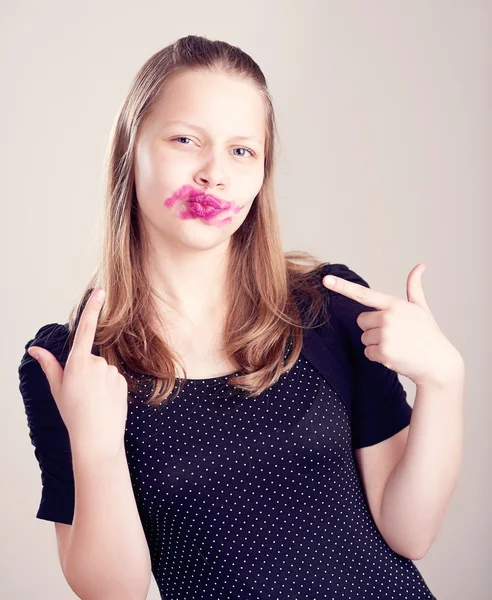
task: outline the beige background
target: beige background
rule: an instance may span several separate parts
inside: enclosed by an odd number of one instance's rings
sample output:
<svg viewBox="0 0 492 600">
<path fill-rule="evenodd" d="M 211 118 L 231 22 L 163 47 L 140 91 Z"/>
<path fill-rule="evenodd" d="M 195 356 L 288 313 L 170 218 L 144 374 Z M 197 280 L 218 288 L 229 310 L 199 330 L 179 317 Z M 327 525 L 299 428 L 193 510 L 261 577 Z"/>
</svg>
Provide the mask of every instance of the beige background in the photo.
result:
<svg viewBox="0 0 492 600">
<path fill-rule="evenodd" d="M 1 475 L 1 598 L 46 600 L 75 598 L 58 565 L 54 524 L 35 519 L 40 497 L 40 477 L 18 388 L 17 369 L 26 343 L 44 323 L 64 323 L 95 262 L 102 193 L 103 161 L 112 122 L 134 74 L 150 55 L 179 37 L 192 33 L 227 41 L 249 52 L 265 72 L 274 99 L 281 138 L 281 154 L 277 172 L 278 199 L 285 249 L 309 250 L 324 260 L 344 263 L 364 277 L 373 288 L 406 297 L 406 278 L 418 261 L 428 265 L 423 280 L 427 299 L 442 330 L 464 356 L 467 368 L 464 467 L 438 539 L 417 566 L 438 599 L 492 599 L 490 491 L 491 428 L 490 378 L 491 219 L 492 3 L 484 0 L 330 1 L 245 1 L 197 0 L 185 2 L 93 0 L 88 2 L 3 0 L 0 14 L 2 147 L 1 154 L 2 221 L 1 250 L 3 281 L 2 377 L 5 383 L 0 438 Z M 401 377 L 413 405 L 415 385 Z M 159 598 L 153 579 L 148 599 Z"/>
</svg>

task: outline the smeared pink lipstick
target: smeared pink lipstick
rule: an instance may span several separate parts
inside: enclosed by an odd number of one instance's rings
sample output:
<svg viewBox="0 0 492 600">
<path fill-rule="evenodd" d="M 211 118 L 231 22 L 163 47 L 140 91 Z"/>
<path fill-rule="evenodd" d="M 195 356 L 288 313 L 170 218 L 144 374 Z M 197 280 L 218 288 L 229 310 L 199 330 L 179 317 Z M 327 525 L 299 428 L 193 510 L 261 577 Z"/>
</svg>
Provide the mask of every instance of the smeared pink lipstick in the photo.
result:
<svg viewBox="0 0 492 600">
<path fill-rule="evenodd" d="M 224 225 L 232 222 L 232 216 L 220 220 L 217 216 L 231 209 L 235 215 L 245 206 L 239 206 L 232 202 L 219 199 L 214 196 L 195 189 L 192 185 L 184 185 L 175 192 L 172 196 L 165 200 L 164 205 L 170 208 L 174 207 L 178 200 L 182 200 L 187 204 L 178 211 L 178 217 L 183 220 L 187 219 L 200 218 L 208 225 Z"/>
</svg>

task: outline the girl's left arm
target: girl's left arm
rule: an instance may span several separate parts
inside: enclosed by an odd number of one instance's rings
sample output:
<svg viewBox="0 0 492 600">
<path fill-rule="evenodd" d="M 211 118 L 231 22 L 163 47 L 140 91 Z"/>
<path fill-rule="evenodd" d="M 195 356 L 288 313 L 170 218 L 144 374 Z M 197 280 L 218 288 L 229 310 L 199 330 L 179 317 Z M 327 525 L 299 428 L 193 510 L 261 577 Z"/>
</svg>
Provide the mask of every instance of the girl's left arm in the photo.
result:
<svg viewBox="0 0 492 600">
<path fill-rule="evenodd" d="M 458 480 L 462 464 L 463 444 L 463 416 L 465 369 L 462 358 L 453 370 L 453 375 L 440 381 L 417 384 L 416 393 L 406 446 L 403 455 L 389 476 L 382 497 L 379 525 L 386 539 L 391 540 L 392 536 L 407 540 L 414 540 L 415 555 L 419 558 L 423 557 L 437 537 L 443 518 Z"/>
</svg>

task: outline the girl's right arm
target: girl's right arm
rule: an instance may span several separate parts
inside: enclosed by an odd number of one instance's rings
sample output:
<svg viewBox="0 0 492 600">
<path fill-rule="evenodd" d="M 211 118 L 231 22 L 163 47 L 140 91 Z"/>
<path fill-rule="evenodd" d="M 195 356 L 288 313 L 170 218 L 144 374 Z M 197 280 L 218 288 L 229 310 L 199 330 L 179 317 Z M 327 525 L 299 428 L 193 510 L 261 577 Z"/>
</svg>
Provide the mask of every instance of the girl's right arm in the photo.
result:
<svg viewBox="0 0 492 600">
<path fill-rule="evenodd" d="M 75 489 L 75 511 L 65 554 L 60 558 L 65 578 L 72 589 L 82 600 L 143 600 L 147 597 L 151 576 L 150 555 L 135 501 L 124 449 L 112 458 L 97 460 L 85 455 L 83 448 L 72 448 Z"/>
<path fill-rule="evenodd" d="M 75 593 L 83 600 L 144 600 L 147 596 L 151 574 L 150 554 L 137 508 L 125 452 L 124 436 L 128 407 L 128 387 L 125 379 L 114 365 L 109 365 L 105 359 L 92 353 L 99 314 L 104 300 L 104 294 L 95 290 L 84 307 L 76 330 L 73 344 L 64 369 L 53 354 L 41 346 L 32 346 L 26 351 L 38 360 L 48 380 L 52 394 L 69 435 L 74 482 L 75 502 L 71 528 L 63 555 L 60 560 L 67 582 Z"/>
</svg>

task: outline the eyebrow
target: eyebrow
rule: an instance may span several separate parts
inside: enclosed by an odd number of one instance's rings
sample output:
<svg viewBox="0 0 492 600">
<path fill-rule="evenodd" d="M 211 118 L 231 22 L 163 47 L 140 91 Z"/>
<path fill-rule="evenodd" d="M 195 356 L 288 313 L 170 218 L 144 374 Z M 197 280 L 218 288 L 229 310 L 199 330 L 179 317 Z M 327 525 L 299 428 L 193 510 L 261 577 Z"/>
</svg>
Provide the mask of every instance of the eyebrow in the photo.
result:
<svg viewBox="0 0 492 600">
<path fill-rule="evenodd" d="M 205 130 L 201 127 L 185 121 L 178 120 L 168 121 L 170 122 L 165 123 L 165 126 L 173 125 L 177 124 L 186 126 L 200 131 L 205 134 Z M 256 141 L 261 145 L 265 142 L 256 136 L 248 136 L 236 135 L 229 138 L 230 139 L 235 139 L 247 141 L 248 140 L 252 140 Z"/>
</svg>

